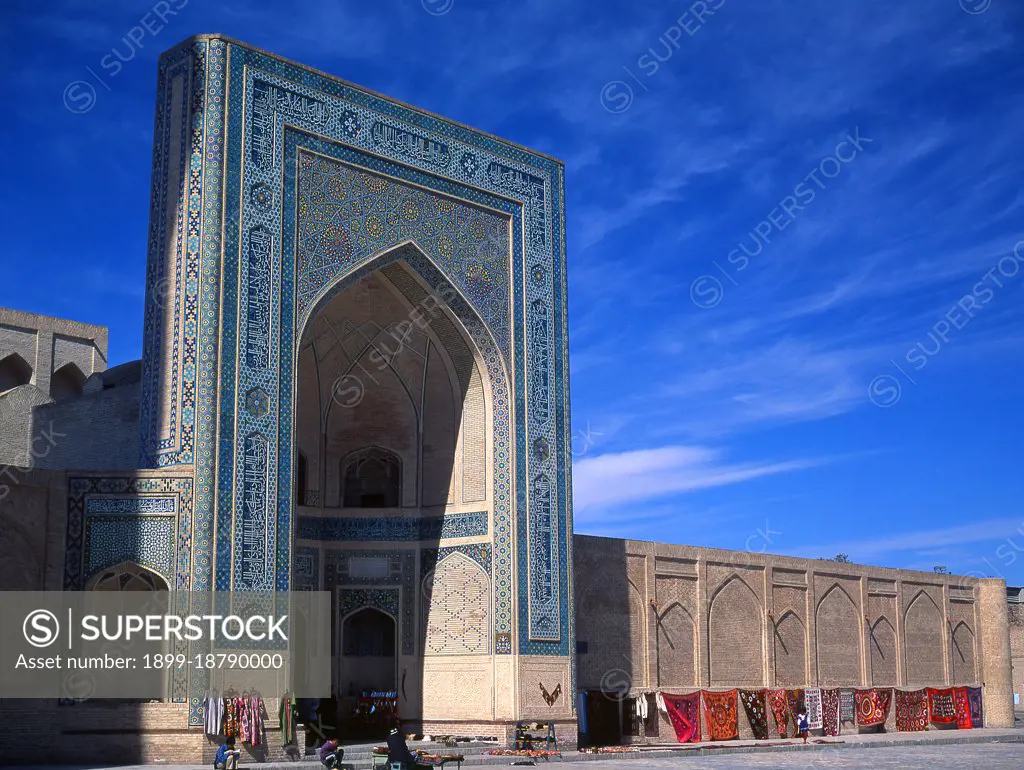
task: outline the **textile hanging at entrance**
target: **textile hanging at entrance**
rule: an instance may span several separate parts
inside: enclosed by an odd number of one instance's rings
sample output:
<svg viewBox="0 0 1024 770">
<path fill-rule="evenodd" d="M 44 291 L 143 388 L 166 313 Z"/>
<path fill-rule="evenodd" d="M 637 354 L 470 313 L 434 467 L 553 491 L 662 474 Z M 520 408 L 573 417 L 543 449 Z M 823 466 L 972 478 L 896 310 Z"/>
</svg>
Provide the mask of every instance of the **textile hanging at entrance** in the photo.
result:
<svg viewBox="0 0 1024 770">
<path fill-rule="evenodd" d="M 768 690 L 767 693 L 768 700 L 776 723 L 776 728 L 779 736 L 785 737 L 788 732 L 787 724 L 789 712 L 785 690 Z"/>
<path fill-rule="evenodd" d="M 825 736 L 838 736 L 840 732 L 840 692 L 837 688 L 836 689 L 822 690 L 822 726 Z"/>
<path fill-rule="evenodd" d="M 898 731 L 922 731 L 927 729 L 928 723 L 928 701 L 926 689 L 907 692 L 895 690 L 896 726 Z"/>
<path fill-rule="evenodd" d="M 809 729 L 821 729 L 823 725 L 822 700 L 822 692 L 820 688 L 807 688 L 804 693 L 804 705 L 807 713 Z"/>
<path fill-rule="evenodd" d="M 754 691 L 740 690 L 739 696 L 756 740 L 763 740 L 768 738 L 768 719 L 765 690 L 758 690 Z"/>
<path fill-rule="evenodd" d="M 855 694 L 853 689 L 842 689 L 839 691 L 840 717 L 840 722 L 855 722 L 856 716 Z"/>
<path fill-rule="evenodd" d="M 969 687 L 966 688 L 970 707 L 972 726 L 975 728 L 980 728 L 984 726 L 983 713 L 983 697 L 982 688 L 978 687 L 977 688 Z"/>
<path fill-rule="evenodd" d="M 888 688 L 875 688 L 867 690 L 855 690 L 855 697 L 857 713 L 857 726 L 868 727 L 883 724 L 887 718 L 891 704 L 892 690 Z"/>
<path fill-rule="evenodd" d="M 731 740 L 739 737 L 738 726 L 737 697 L 737 689 L 723 692 L 702 691 L 704 706 L 707 717 L 710 740 L 716 741 Z"/>
<path fill-rule="evenodd" d="M 956 723 L 958 729 L 972 729 L 971 712 L 966 688 L 955 688 L 953 691 L 956 714 Z"/>
<path fill-rule="evenodd" d="M 677 738 L 680 743 L 697 742 L 701 741 L 700 712 L 700 691 L 687 695 L 672 695 L 661 693 Z"/>
<path fill-rule="evenodd" d="M 932 723 L 941 724 L 951 724 L 956 722 L 956 710 L 952 690 L 947 689 L 939 690 L 931 688 L 927 688 L 927 692 L 929 704 L 929 717 Z"/>
</svg>

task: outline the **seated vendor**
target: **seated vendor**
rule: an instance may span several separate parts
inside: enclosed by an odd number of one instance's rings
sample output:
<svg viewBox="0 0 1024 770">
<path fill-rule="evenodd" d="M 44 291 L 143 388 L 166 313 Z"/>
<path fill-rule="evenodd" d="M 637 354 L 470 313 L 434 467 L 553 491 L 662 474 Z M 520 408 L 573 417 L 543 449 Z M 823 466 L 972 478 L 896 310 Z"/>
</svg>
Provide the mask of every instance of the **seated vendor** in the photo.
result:
<svg viewBox="0 0 1024 770">
<path fill-rule="evenodd" d="M 394 725 L 387 738 L 388 754 L 388 759 L 389 763 L 400 762 L 404 768 L 412 769 L 422 764 L 418 752 L 409 751 L 404 735 L 400 731 L 401 725 L 396 719 Z"/>
</svg>

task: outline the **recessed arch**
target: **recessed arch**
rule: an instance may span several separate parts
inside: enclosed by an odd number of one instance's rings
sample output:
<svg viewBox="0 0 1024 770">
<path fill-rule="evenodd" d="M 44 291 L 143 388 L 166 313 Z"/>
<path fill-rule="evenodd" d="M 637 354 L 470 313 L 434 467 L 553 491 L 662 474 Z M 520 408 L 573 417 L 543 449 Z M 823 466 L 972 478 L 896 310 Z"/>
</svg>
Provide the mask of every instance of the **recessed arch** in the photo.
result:
<svg viewBox="0 0 1024 770">
<path fill-rule="evenodd" d="M 818 678 L 819 684 L 829 686 L 858 684 L 861 680 L 861 640 L 863 636 L 863 625 L 857 604 L 842 585 L 834 583 L 824 594 L 817 605 L 815 616 Z"/>
<path fill-rule="evenodd" d="M 873 685 L 881 686 L 898 684 L 897 652 L 895 628 L 885 616 L 881 616 L 870 626 L 869 652 L 871 671 L 871 681 Z"/>
<path fill-rule="evenodd" d="M 30 384 L 33 376 L 32 366 L 18 353 L 12 353 L 0 360 L 0 392 L 4 392 L 19 386 Z"/>
<path fill-rule="evenodd" d="M 672 602 L 658 617 L 657 640 L 656 645 L 658 682 L 658 686 L 693 686 L 696 680 L 696 637 L 694 620 L 689 611 L 679 602 Z"/>
<path fill-rule="evenodd" d="M 774 646 L 775 684 L 779 686 L 800 686 L 806 681 L 806 627 L 800 616 L 793 610 L 785 610 L 774 625 L 773 642 Z"/>
<path fill-rule="evenodd" d="M 712 686 L 763 686 L 765 677 L 763 641 L 763 610 L 758 596 L 738 573 L 732 573 L 713 594 L 709 604 L 708 617 L 708 650 L 710 669 L 710 682 Z"/>
<path fill-rule="evenodd" d="M 908 604 L 904 616 L 906 675 L 907 684 L 911 686 L 923 686 L 945 681 L 944 642 L 943 616 L 938 604 L 926 590 L 920 589 Z"/>
<path fill-rule="evenodd" d="M 50 396 L 56 401 L 64 401 L 79 397 L 82 393 L 86 380 L 86 376 L 74 361 L 65 364 L 52 374 L 50 382 Z"/>
<path fill-rule="evenodd" d="M 402 460 L 395 452 L 379 446 L 370 446 L 350 452 L 340 460 L 340 477 L 342 486 L 340 496 L 342 506 L 348 508 L 393 508 L 401 506 L 402 474 Z"/>
<path fill-rule="evenodd" d="M 952 681 L 953 685 L 972 685 L 977 681 L 975 662 L 975 639 L 974 632 L 965 621 L 960 621 L 953 628 L 951 632 Z"/>
<path fill-rule="evenodd" d="M 86 590 L 103 591 L 143 591 L 164 592 L 168 591 L 170 582 L 166 576 L 151 568 L 143 566 L 135 562 L 125 561 L 110 567 L 99 570 L 86 580 Z"/>
</svg>

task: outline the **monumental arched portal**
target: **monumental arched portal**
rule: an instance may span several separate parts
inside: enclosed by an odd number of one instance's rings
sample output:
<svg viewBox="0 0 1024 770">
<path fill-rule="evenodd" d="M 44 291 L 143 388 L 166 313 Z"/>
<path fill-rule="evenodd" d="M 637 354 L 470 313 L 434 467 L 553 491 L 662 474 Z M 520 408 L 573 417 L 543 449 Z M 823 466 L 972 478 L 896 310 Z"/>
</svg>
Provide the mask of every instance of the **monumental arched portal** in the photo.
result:
<svg viewBox="0 0 1024 770">
<path fill-rule="evenodd" d="M 187 469 L 195 488 L 188 585 L 197 590 L 330 590 L 332 594 L 336 686 L 341 696 L 373 679 L 399 690 L 401 715 L 427 721 L 502 722 L 529 717 L 566 718 L 572 715 L 571 509 L 562 164 L 543 156 L 219 36 L 200 36 L 163 55 L 160 64 L 148 270 L 142 407 L 142 467 Z M 551 706 L 543 697 L 560 685 L 563 697 Z"/>
</svg>

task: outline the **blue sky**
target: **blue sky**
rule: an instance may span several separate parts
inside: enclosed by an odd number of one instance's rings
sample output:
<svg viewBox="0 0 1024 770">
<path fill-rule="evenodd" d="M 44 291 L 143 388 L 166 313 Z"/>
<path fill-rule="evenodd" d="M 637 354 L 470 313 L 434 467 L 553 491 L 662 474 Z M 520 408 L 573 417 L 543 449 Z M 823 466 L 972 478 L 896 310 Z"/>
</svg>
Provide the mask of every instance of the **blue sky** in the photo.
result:
<svg viewBox="0 0 1024 770">
<path fill-rule="evenodd" d="M 6 7 L 0 49 L 7 108 L 0 134 L 8 151 L 0 210 L 5 236 L 0 305 L 109 325 L 112 364 L 139 357 L 156 58 L 190 33 L 221 32 L 566 160 L 576 523 L 581 532 L 817 557 L 845 552 L 859 562 L 930 570 L 935 565 L 1024 585 L 1024 475 L 1020 468 L 1024 415 L 1020 394 L 1024 332 L 1023 58 L 1019 55 L 1024 9 L 1010 0 L 922 0 L 821 3 L 810 0 L 708 0 L 704 3 L 583 0 L 315 0 L 299 3 L 167 0 L 178 13 L 132 48 L 129 32 L 154 5 L 136 0 L 13 2 Z M 90 69 L 103 75 L 92 109 L 77 115 L 63 105 L 68 83 L 90 79 Z M 132 57 L 115 76 L 99 64 L 114 48 Z"/>
</svg>

